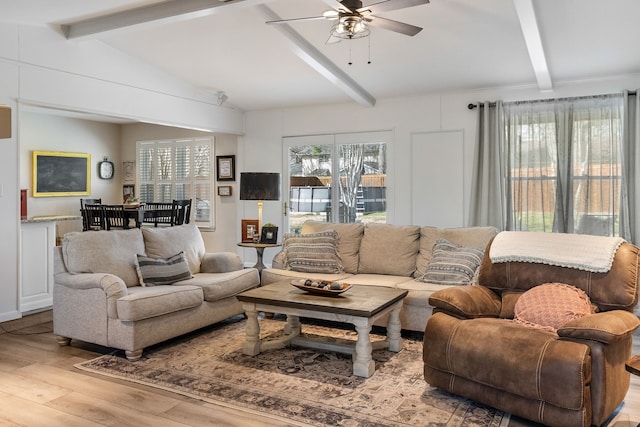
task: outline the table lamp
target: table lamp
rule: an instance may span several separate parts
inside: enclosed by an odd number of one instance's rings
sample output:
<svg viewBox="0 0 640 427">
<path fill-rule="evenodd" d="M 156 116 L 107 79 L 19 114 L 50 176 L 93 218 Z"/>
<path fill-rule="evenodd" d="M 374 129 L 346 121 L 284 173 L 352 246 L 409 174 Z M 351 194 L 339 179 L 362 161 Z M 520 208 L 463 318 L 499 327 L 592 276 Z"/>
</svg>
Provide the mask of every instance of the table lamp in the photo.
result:
<svg viewBox="0 0 640 427">
<path fill-rule="evenodd" d="M 262 209 L 264 200 L 280 200 L 280 173 L 250 172 L 242 172 L 240 179 L 240 200 L 258 200 L 258 229 L 260 229 L 262 222 Z"/>
</svg>

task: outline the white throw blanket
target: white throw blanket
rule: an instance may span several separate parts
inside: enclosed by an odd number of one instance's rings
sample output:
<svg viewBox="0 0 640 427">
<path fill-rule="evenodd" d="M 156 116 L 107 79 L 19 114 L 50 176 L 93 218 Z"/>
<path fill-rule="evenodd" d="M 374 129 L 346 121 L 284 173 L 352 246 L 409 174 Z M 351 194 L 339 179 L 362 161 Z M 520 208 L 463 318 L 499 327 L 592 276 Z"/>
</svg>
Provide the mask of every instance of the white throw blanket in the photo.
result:
<svg viewBox="0 0 640 427">
<path fill-rule="evenodd" d="M 609 271 L 618 248 L 625 240 L 619 237 L 608 237 L 587 235 L 537 232 L 504 231 L 500 233 L 494 238 L 489 254 L 492 263 L 500 263 L 513 261 L 518 262 L 528 262 L 539 263 L 601 273 Z"/>
</svg>

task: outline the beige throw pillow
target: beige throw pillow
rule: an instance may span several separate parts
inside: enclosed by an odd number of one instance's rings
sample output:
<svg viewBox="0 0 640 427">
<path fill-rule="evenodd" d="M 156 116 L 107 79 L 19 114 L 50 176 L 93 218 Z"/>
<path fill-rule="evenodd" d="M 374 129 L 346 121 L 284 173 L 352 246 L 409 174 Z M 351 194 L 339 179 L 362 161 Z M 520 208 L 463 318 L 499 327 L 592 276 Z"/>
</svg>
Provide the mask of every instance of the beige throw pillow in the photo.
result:
<svg viewBox="0 0 640 427">
<path fill-rule="evenodd" d="M 330 274 L 343 272 L 343 269 L 340 258 L 337 252 L 337 233 L 332 230 L 323 232 L 310 234 L 285 234 L 283 241 L 284 263 L 286 269 L 300 272 L 317 273 L 326 273 Z"/>
</svg>

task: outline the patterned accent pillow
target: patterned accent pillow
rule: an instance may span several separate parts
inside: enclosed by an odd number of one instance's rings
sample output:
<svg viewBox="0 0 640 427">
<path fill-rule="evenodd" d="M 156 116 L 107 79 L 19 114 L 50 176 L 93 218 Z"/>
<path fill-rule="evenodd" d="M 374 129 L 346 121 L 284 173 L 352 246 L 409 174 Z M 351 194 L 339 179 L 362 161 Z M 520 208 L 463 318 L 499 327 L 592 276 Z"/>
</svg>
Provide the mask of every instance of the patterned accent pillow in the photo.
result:
<svg viewBox="0 0 640 427">
<path fill-rule="evenodd" d="M 343 272 L 343 268 L 340 257 L 337 251 L 338 236 L 334 229 L 323 232 L 297 235 L 288 233 L 284 235 L 283 240 L 284 263 L 285 269 L 301 272 L 314 273 L 325 273 L 330 274 Z"/>
<path fill-rule="evenodd" d="M 557 283 L 546 283 L 527 290 L 519 297 L 514 308 L 514 321 L 523 325 L 555 332 L 568 321 L 586 316 L 595 312 L 588 295 L 583 290 L 567 284 Z"/>
<path fill-rule="evenodd" d="M 466 285 L 471 283 L 474 278 L 475 273 L 483 258 L 484 250 L 477 248 L 466 247 L 449 241 L 445 239 L 438 239 L 433 247 L 432 258 L 424 274 L 416 279 L 417 281 L 442 285 Z"/>
<path fill-rule="evenodd" d="M 167 285 L 180 281 L 189 279 L 193 277 L 189 269 L 184 252 L 180 251 L 178 254 L 165 258 L 153 258 L 138 254 L 136 257 L 136 269 L 141 287 L 142 286 Z"/>
</svg>

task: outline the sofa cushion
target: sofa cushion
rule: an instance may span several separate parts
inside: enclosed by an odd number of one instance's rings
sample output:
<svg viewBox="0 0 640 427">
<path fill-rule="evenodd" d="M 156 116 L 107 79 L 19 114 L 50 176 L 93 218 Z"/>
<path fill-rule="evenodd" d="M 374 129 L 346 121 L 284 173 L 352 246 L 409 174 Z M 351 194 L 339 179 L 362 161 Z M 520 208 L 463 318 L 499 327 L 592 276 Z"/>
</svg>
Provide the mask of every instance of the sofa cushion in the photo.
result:
<svg viewBox="0 0 640 427">
<path fill-rule="evenodd" d="M 153 258 L 138 254 L 136 257 L 136 270 L 138 274 L 139 280 L 141 286 L 148 286 L 170 284 L 192 278 L 184 253 L 183 251 L 167 258 Z"/>
<path fill-rule="evenodd" d="M 471 283 L 475 273 L 482 260 L 484 253 L 483 249 L 467 247 L 451 242 L 445 239 L 438 239 L 434 245 L 432 259 L 428 266 L 425 274 L 417 278 L 418 281 L 442 285 L 463 285 Z"/>
<path fill-rule="evenodd" d="M 196 286 L 180 285 L 158 285 L 160 286 L 146 287 L 137 286 L 129 288 L 129 294 L 117 300 L 117 306 L 118 318 L 122 321 L 136 321 L 159 316 L 186 309 L 197 307 L 202 304 L 204 298 L 202 289 Z"/>
<path fill-rule="evenodd" d="M 416 266 L 416 258 L 419 250 L 420 232 L 420 226 L 400 226 L 374 223 L 365 225 L 360 251 L 360 261 L 358 273 L 379 274 L 386 274 L 400 276 L 410 276 L 414 273 Z"/>
<path fill-rule="evenodd" d="M 325 273 L 340 273 L 344 270 L 337 252 L 337 233 L 332 230 L 322 232 L 310 234 L 285 234 L 283 241 L 283 246 L 285 265 L 286 269 L 302 272 Z"/>
<path fill-rule="evenodd" d="M 183 251 L 186 257 L 189 268 L 192 274 L 200 273 L 200 263 L 205 251 L 205 246 L 199 229 L 194 224 L 186 224 L 184 225 L 169 227 L 143 227 L 142 232 L 147 256 L 155 258 L 166 258 Z"/>
<path fill-rule="evenodd" d="M 329 230 L 334 230 L 337 234 L 338 243 L 337 250 L 342 263 L 343 268 L 345 272 L 354 274 L 358 272 L 359 256 L 361 242 L 364 231 L 364 225 L 361 223 L 329 223 L 317 221 L 307 221 L 302 225 L 301 234 L 308 234 L 321 232 Z"/>
<path fill-rule="evenodd" d="M 587 293 L 582 290 L 570 285 L 559 283 L 547 283 L 535 287 L 523 293 L 517 300 L 514 310 L 514 322 L 528 326 L 548 330 L 555 332 L 559 328 L 569 321 L 594 313 Z"/>
<path fill-rule="evenodd" d="M 121 278 L 128 287 L 139 285 L 135 264 L 136 255 L 145 253 L 144 239 L 139 228 L 128 230 L 96 231 L 86 232 L 74 232 L 65 234 L 62 247 L 63 260 L 70 274 L 92 273 L 109 273 Z"/>
<path fill-rule="evenodd" d="M 202 288 L 204 295 L 204 300 L 211 302 L 234 296 L 245 291 L 256 287 L 258 282 L 256 281 L 257 271 L 250 269 L 244 269 L 235 271 L 220 273 L 199 273 L 195 275 L 190 279 L 181 282 L 175 286 L 190 285 Z"/>
</svg>

